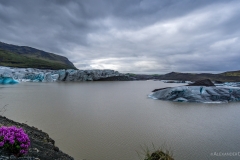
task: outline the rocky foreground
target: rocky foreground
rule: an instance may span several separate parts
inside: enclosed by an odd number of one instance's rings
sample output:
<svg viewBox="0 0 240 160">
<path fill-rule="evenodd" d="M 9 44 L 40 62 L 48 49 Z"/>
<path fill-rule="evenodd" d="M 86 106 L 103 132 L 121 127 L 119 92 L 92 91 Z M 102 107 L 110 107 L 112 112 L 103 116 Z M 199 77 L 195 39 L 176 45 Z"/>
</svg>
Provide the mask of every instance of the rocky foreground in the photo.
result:
<svg viewBox="0 0 240 160">
<path fill-rule="evenodd" d="M 55 142 L 54 140 L 50 138 L 48 134 L 34 127 L 31 127 L 25 124 L 16 122 L 2 116 L 0 116 L 0 126 L 14 126 L 23 128 L 28 135 L 31 141 L 31 146 L 29 150 L 28 154 L 23 157 L 17 158 L 16 159 L 14 155 L 11 156 L 6 152 L 4 150 L 0 149 L 0 160 L 9 160 L 10 156 L 10 159 L 29 160 L 74 160 L 72 157 L 64 153 L 56 146 L 55 147 Z"/>
</svg>

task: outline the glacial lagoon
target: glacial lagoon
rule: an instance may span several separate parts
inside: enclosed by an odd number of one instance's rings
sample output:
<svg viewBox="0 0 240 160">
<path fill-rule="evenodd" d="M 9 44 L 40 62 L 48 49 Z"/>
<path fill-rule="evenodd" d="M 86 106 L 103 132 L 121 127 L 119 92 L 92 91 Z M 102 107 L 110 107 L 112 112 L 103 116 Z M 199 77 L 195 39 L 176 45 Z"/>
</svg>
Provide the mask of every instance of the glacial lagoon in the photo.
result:
<svg viewBox="0 0 240 160">
<path fill-rule="evenodd" d="M 5 105 L 7 110 L 3 115 L 7 117 L 19 122 L 34 126 L 48 133 L 56 141 L 56 145 L 63 151 L 78 160 L 84 159 L 89 160 L 139 160 L 138 154 L 143 155 L 142 148 L 148 146 L 151 151 L 153 143 L 156 148 L 161 147 L 170 150 L 176 160 L 188 160 L 199 159 L 203 160 L 212 159 L 239 159 L 240 149 L 240 139 L 239 135 L 240 131 L 240 103 L 205 104 L 203 103 L 184 103 L 156 100 L 148 98 L 148 94 L 155 88 L 178 86 L 183 84 L 165 83 L 158 81 L 127 81 L 125 82 L 84 82 L 66 83 L 62 82 L 58 83 L 35 83 L 25 82 L 15 85 L 0 85 L 1 108 Z M 224 156 L 223 153 L 236 153 L 235 156 Z"/>
</svg>

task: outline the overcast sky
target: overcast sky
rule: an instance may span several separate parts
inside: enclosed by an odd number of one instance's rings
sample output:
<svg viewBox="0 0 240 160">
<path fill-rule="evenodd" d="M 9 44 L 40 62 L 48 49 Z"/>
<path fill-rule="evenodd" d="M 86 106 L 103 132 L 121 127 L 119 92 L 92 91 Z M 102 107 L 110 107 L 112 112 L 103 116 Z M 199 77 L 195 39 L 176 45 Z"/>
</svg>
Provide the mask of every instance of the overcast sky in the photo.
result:
<svg viewBox="0 0 240 160">
<path fill-rule="evenodd" d="M 240 0 L 20 0 L 0 0 L 0 41 L 7 43 L 24 46 L 28 46 L 65 56 L 79 69 L 113 69 L 122 72 L 160 72 L 183 71 L 217 71 L 240 70 Z"/>
</svg>

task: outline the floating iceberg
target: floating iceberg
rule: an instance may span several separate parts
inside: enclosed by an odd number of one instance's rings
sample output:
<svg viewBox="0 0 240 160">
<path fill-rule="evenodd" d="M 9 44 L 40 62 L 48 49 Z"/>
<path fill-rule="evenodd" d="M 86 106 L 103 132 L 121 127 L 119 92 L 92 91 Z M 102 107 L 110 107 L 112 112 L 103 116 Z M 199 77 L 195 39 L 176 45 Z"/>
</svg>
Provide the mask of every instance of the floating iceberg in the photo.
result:
<svg viewBox="0 0 240 160">
<path fill-rule="evenodd" d="M 229 102 L 240 101 L 240 88 L 226 87 L 216 87 L 196 86 L 179 86 L 181 87 L 164 88 L 150 94 L 149 97 L 154 99 L 165 100 L 173 101 L 178 102 L 192 102 L 211 103 L 225 103 Z"/>
<path fill-rule="evenodd" d="M 10 77 L 0 77 L 0 84 L 16 84 L 20 82 Z"/>
</svg>

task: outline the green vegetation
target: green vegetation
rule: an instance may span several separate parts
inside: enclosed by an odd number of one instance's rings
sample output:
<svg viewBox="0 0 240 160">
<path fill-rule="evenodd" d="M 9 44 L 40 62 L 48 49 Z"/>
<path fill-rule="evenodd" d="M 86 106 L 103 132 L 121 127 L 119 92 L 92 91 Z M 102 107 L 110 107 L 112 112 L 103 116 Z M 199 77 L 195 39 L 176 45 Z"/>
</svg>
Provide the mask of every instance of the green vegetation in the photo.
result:
<svg viewBox="0 0 240 160">
<path fill-rule="evenodd" d="M 156 149 L 154 145 L 155 144 L 152 144 L 153 148 L 154 151 L 150 151 L 148 147 L 147 146 L 143 147 L 141 146 L 143 152 L 144 158 L 144 160 L 175 160 L 172 157 L 172 152 L 171 154 L 169 150 L 160 149 L 162 148 Z M 140 155 L 143 155 L 138 153 L 140 159 L 142 159 L 142 156 Z M 166 148 L 165 146 L 164 148 Z"/>
<path fill-rule="evenodd" d="M 24 68 L 30 68 L 49 69 L 63 69 L 76 68 L 71 66 L 70 66 L 58 61 L 44 59 L 27 56 L 19 54 L 4 50 L 0 49 L 0 65 L 3 66 L 17 67 Z"/>
<path fill-rule="evenodd" d="M 152 153 L 148 152 L 147 152 L 144 160 L 174 160 L 169 154 L 169 152 L 164 153 L 162 150 L 157 150 Z"/>
<path fill-rule="evenodd" d="M 65 57 L 51 53 L 40 50 L 33 48 L 25 46 L 18 46 L 4 43 L 0 42 L 0 65 L 4 66 L 19 67 L 23 67 L 45 69 L 76 69 L 76 67 Z"/>
<path fill-rule="evenodd" d="M 240 77 L 240 71 L 230 71 L 228 72 L 222 73 L 222 75 L 227 76 L 233 76 Z"/>
<path fill-rule="evenodd" d="M 131 76 L 135 76 L 137 74 L 131 73 L 126 73 L 125 75 Z"/>
</svg>

